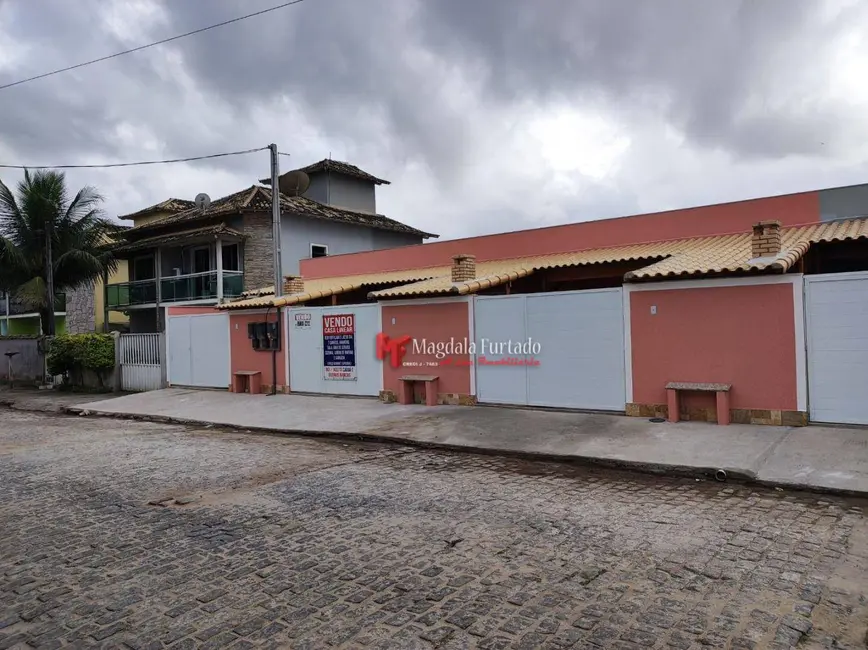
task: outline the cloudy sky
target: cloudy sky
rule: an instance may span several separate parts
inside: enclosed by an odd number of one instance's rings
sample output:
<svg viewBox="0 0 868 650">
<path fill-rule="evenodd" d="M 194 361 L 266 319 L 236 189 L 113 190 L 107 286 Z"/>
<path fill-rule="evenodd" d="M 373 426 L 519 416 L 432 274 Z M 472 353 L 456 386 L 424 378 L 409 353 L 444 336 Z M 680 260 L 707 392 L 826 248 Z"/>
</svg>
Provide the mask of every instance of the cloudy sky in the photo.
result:
<svg viewBox="0 0 868 650">
<path fill-rule="evenodd" d="M 414 226 L 452 237 L 603 218 L 868 181 L 868 0 L 653 0 L 305 0 L 301 4 L 140 52 L 0 91 L 0 163 L 33 165 L 86 164 L 195 156 L 279 144 L 283 171 L 332 155 L 393 182 L 378 191 L 378 210 Z M 0 85 L 280 4 L 271 0 L 0 0 Z M 111 215 L 134 211 L 172 196 L 186 199 L 205 191 L 214 198 L 248 186 L 269 172 L 268 153 L 186 164 L 67 172 L 71 184 L 97 186 Z M 0 169 L 3 182 L 16 183 L 21 173 Z"/>
</svg>

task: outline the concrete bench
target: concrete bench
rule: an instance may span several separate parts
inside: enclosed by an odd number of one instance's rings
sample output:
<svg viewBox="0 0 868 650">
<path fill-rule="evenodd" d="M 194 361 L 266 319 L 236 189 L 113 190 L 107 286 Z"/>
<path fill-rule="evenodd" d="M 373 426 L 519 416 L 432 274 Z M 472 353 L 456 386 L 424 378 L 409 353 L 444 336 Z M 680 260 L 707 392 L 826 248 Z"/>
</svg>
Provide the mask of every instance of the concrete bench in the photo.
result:
<svg viewBox="0 0 868 650">
<path fill-rule="evenodd" d="M 248 392 L 251 394 L 259 394 L 261 391 L 261 371 L 237 371 L 233 373 L 232 392 L 237 393 L 243 393 Z"/>
<path fill-rule="evenodd" d="M 414 404 L 415 386 L 420 383 L 425 385 L 425 402 L 427 406 L 437 406 L 438 384 L 438 376 L 424 375 L 407 375 L 399 378 L 400 386 L 398 400 L 400 404 Z"/>
<path fill-rule="evenodd" d="M 731 384 L 713 383 L 670 382 L 666 385 L 669 422 L 678 422 L 680 418 L 680 393 L 685 391 L 704 392 L 716 392 L 716 401 L 717 419 L 719 425 L 730 425 L 730 404 L 729 395 L 731 388 Z"/>
</svg>

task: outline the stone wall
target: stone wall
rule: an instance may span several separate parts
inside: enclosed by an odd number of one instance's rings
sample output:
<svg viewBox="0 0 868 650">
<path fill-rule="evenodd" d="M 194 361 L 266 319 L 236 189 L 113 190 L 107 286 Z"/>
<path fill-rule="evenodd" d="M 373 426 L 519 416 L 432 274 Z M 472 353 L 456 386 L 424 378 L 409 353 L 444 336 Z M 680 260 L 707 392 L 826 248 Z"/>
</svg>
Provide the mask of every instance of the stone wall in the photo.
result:
<svg viewBox="0 0 868 650">
<path fill-rule="evenodd" d="M 274 285 L 273 239 L 271 214 L 253 213 L 244 215 L 242 229 L 246 237 L 243 254 L 244 290 L 257 289 Z"/>
<path fill-rule="evenodd" d="M 95 331 L 96 325 L 95 302 L 95 285 L 91 283 L 66 292 L 66 331 L 70 334 L 91 333 Z"/>
<path fill-rule="evenodd" d="M 744 424 L 786 426 L 807 426 L 809 422 L 809 415 L 806 411 L 730 408 L 730 419 L 732 424 Z M 626 415 L 631 417 L 668 418 L 669 412 L 668 404 L 654 404 L 626 403 Z M 717 422 L 717 408 L 695 408 L 682 405 L 679 414 L 679 420 L 686 421 Z"/>
</svg>

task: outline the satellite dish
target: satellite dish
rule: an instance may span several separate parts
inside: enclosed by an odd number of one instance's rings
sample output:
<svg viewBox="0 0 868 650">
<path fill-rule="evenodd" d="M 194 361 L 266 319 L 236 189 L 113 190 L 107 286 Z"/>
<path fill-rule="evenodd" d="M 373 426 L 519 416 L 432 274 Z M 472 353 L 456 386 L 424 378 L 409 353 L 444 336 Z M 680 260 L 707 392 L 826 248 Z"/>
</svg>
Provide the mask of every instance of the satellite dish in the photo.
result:
<svg viewBox="0 0 868 650">
<path fill-rule="evenodd" d="M 205 193 L 201 193 L 195 196 L 194 202 L 195 206 L 201 211 L 207 210 L 210 205 L 211 201 L 210 197 Z"/>
<path fill-rule="evenodd" d="M 279 191 L 283 194 L 289 196 L 299 196 L 305 193 L 310 185 L 310 178 L 305 172 L 298 170 L 291 171 L 279 177 Z"/>
</svg>

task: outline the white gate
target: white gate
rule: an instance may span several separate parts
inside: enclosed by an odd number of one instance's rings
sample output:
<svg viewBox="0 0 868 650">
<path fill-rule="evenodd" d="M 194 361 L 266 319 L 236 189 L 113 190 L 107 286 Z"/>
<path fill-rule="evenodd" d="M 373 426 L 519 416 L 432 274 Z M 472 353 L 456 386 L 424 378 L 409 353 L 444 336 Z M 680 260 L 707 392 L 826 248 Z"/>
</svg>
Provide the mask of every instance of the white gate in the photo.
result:
<svg viewBox="0 0 868 650">
<path fill-rule="evenodd" d="M 624 358 L 624 321 L 622 288 L 509 296 L 477 297 L 474 302 L 475 341 L 477 354 L 476 373 L 477 398 L 479 402 L 614 411 L 624 411 L 626 399 L 626 380 Z M 495 346 L 528 341 L 538 345 L 538 354 L 508 354 L 506 347 L 491 349 Z M 495 363 L 504 356 L 536 361 L 538 365 L 504 365 Z M 482 355 L 490 363 L 482 363 Z"/>
<path fill-rule="evenodd" d="M 290 387 L 293 392 L 301 392 L 365 396 L 377 396 L 382 388 L 383 377 L 382 364 L 376 358 L 376 335 L 380 330 L 380 309 L 378 304 L 336 307 L 300 307 L 287 310 L 287 324 L 289 347 Z M 351 359 L 355 364 L 344 369 L 339 366 L 326 366 L 337 358 Z M 339 326 L 330 330 L 331 334 L 324 333 L 324 318 L 326 326 L 330 324 L 329 317 L 338 317 L 334 324 Z M 344 350 L 352 351 L 349 355 L 343 354 Z"/>
<path fill-rule="evenodd" d="M 156 390 L 163 388 L 163 335 L 158 333 L 140 333 L 138 334 L 120 334 L 118 339 L 119 351 L 119 371 L 121 375 L 121 390 L 134 392 Z"/>
<path fill-rule="evenodd" d="M 167 369 L 169 385 L 177 386 L 219 388 L 227 389 L 231 383 L 229 315 L 225 313 L 210 314 L 178 315 L 167 317 L 167 339 L 166 343 L 168 360 Z"/>
<path fill-rule="evenodd" d="M 810 419 L 817 422 L 856 424 L 868 424 L 868 273 L 853 273 L 805 276 L 805 300 Z"/>
</svg>

